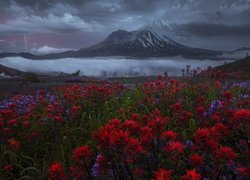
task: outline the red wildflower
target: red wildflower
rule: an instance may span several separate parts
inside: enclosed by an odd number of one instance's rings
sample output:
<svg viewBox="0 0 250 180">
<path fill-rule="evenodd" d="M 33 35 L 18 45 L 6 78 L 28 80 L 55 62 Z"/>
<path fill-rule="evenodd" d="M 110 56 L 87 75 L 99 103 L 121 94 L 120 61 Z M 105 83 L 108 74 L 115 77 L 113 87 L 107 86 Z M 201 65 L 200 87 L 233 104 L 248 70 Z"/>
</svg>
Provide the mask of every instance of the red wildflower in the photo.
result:
<svg viewBox="0 0 250 180">
<path fill-rule="evenodd" d="M 231 117 L 234 116 L 234 111 L 231 109 L 227 109 L 225 113 L 226 118 L 227 117 Z"/>
<path fill-rule="evenodd" d="M 4 135 L 8 135 L 12 133 L 11 129 L 9 128 L 3 128 L 2 131 Z"/>
<path fill-rule="evenodd" d="M 8 107 L 11 109 L 12 109 L 16 108 L 16 104 L 12 104 Z"/>
<path fill-rule="evenodd" d="M 215 153 L 215 157 L 220 160 L 227 161 L 227 162 L 236 158 L 237 156 L 233 150 L 232 148 L 228 147 L 220 147 Z"/>
<path fill-rule="evenodd" d="M 103 147 L 105 146 L 110 147 L 110 132 L 111 134 L 109 127 L 110 126 L 105 125 L 107 126 L 102 127 L 99 132 L 94 132 L 93 134 L 93 138 L 98 141 L 98 145 L 101 145 Z"/>
<path fill-rule="evenodd" d="M 250 168 L 248 167 L 240 167 L 236 168 L 236 171 L 241 175 L 245 177 L 250 177 Z"/>
<path fill-rule="evenodd" d="M 194 154 L 190 155 L 190 156 L 189 160 L 190 158 L 190 163 L 192 166 L 196 166 L 204 164 L 204 160 L 202 156 L 196 153 L 197 154 Z"/>
<path fill-rule="evenodd" d="M 53 163 L 49 169 L 49 179 L 52 180 L 66 180 L 66 175 L 64 173 L 63 168 L 61 164 L 57 162 L 54 163 L 54 165 Z"/>
<path fill-rule="evenodd" d="M 54 106 L 52 105 L 48 105 L 47 108 L 47 113 L 52 113 L 54 110 Z"/>
<path fill-rule="evenodd" d="M 139 115 L 139 114 L 134 113 L 131 115 L 131 119 L 135 121 L 139 121 L 140 116 Z"/>
<path fill-rule="evenodd" d="M 81 111 L 81 106 L 72 106 L 71 109 L 72 113 L 77 113 Z"/>
<path fill-rule="evenodd" d="M 172 106 L 172 110 L 175 112 L 179 112 L 181 110 L 182 106 L 180 103 L 176 103 Z"/>
<path fill-rule="evenodd" d="M 4 126 L 4 122 L 1 118 L 0 120 L 0 128 L 3 128 Z"/>
<path fill-rule="evenodd" d="M 110 141 L 111 145 L 112 145 L 118 148 L 125 148 L 128 144 L 130 140 L 129 137 L 129 132 L 124 131 L 120 130 L 116 132 L 112 132 L 110 135 L 110 139 L 111 143 Z"/>
<path fill-rule="evenodd" d="M 22 122 L 23 126 L 25 127 L 29 127 L 30 126 L 30 122 L 27 120 L 23 121 Z"/>
<path fill-rule="evenodd" d="M 196 109 L 196 113 L 199 117 L 200 116 L 205 112 L 205 108 L 202 106 L 198 106 Z"/>
<path fill-rule="evenodd" d="M 212 152 L 213 150 L 213 152 L 219 147 L 219 143 L 215 140 L 211 139 L 209 139 L 205 141 L 204 144 L 204 148 L 206 148 L 206 150 Z"/>
<path fill-rule="evenodd" d="M 223 84 L 219 81 L 216 81 L 214 85 L 216 88 L 220 88 L 222 85 Z"/>
<path fill-rule="evenodd" d="M 229 91 L 225 91 L 223 94 L 224 98 L 228 101 L 233 97 L 233 94 Z"/>
<path fill-rule="evenodd" d="M 194 134 L 195 145 L 201 149 L 205 150 L 205 151 L 209 152 L 213 151 L 217 149 L 219 145 L 218 141 L 221 137 L 221 133 L 220 133 L 217 131 L 211 131 L 211 129 L 203 128 L 198 128 Z"/>
<path fill-rule="evenodd" d="M 177 134 L 178 133 L 173 132 L 175 131 L 169 130 L 164 132 L 163 131 L 162 137 L 167 139 L 170 140 L 174 140 L 176 138 Z"/>
<path fill-rule="evenodd" d="M 106 125 L 107 127 L 108 125 L 111 130 L 116 128 L 120 128 L 122 124 L 121 120 L 117 119 L 111 119 L 107 125 Z"/>
<path fill-rule="evenodd" d="M 165 147 L 165 149 L 167 152 L 178 153 L 183 153 L 184 150 L 186 146 L 180 142 L 178 141 L 174 141 L 176 142 L 170 142 L 168 146 Z"/>
<path fill-rule="evenodd" d="M 206 140 L 210 137 L 210 133 L 209 129 L 205 128 L 200 128 L 196 130 L 194 134 L 194 138 L 196 142 L 202 142 Z"/>
<path fill-rule="evenodd" d="M 203 103 L 205 100 L 205 98 L 203 96 L 196 99 L 198 100 L 195 100 L 199 103 Z"/>
<path fill-rule="evenodd" d="M 15 168 L 11 165 L 8 164 L 2 167 L 3 172 L 4 171 L 7 171 L 8 172 L 13 170 Z"/>
<path fill-rule="evenodd" d="M 129 152 L 136 153 L 141 153 L 145 152 L 143 150 L 143 148 L 141 144 L 140 141 L 134 138 L 130 138 L 128 142 L 127 149 Z"/>
<path fill-rule="evenodd" d="M 187 120 L 191 118 L 192 117 L 192 113 L 188 111 L 183 111 L 182 118 L 182 120 Z"/>
<path fill-rule="evenodd" d="M 58 116 L 54 116 L 54 120 L 59 123 L 62 122 L 62 117 Z"/>
<path fill-rule="evenodd" d="M 229 130 L 226 126 L 221 123 L 217 124 L 214 126 L 210 128 L 210 132 L 213 138 L 213 139 L 218 140 L 219 140 L 223 137 L 221 136 L 225 136 L 229 134 Z"/>
<path fill-rule="evenodd" d="M 152 114 L 154 117 L 158 117 L 162 115 L 161 114 L 160 110 L 156 109 L 153 111 L 152 110 Z"/>
<path fill-rule="evenodd" d="M 29 120 L 31 116 L 29 115 L 31 114 L 27 114 L 22 117 L 24 121 L 25 120 Z"/>
<path fill-rule="evenodd" d="M 221 122 L 222 119 L 221 116 L 215 114 L 215 115 L 212 116 L 212 119 L 217 123 Z"/>
<path fill-rule="evenodd" d="M 137 122 L 133 120 L 126 120 L 124 123 L 125 129 L 129 130 L 129 132 L 133 134 L 138 132 L 140 128 L 140 124 Z"/>
<path fill-rule="evenodd" d="M 154 139 L 152 129 L 148 127 L 142 127 L 140 131 L 140 139 L 143 144 L 150 144 L 153 140 Z"/>
<path fill-rule="evenodd" d="M 18 121 L 15 119 L 11 119 L 13 120 L 9 120 L 7 124 L 8 126 L 12 127 L 13 126 L 17 126 L 18 125 Z"/>
<path fill-rule="evenodd" d="M 170 180 L 171 174 L 172 174 L 171 170 L 168 170 L 166 169 L 161 168 L 155 172 L 155 179 L 158 180 Z"/>
<path fill-rule="evenodd" d="M 153 119 L 148 122 L 148 127 L 150 127 L 153 131 L 155 135 L 157 135 L 162 134 L 160 133 L 164 131 L 167 120 L 167 118 L 165 117 L 157 117 Z"/>
<path fill-rule="evenodd" d="M 138 177 L 143 176 L 144 175 L 146 171 L 142 168 L 135 168 L 133 171 L 133 176 Z"/>
<path fill-rule="evenodd" d="M 197 173 L 195 169 L 192 170 L 186 170 L 186 174 L 181 177 L 183 180 L 200 180 L 202 177 L 198 172 Z"/>
<path fill-rule="evenodd" d="M 73 165 L 69 167 L 71 173 L 72 179 L 80 180 L 83 179 L 86 174 L 86 169 L 75 165 Z"/>
<path fill-rule="evenodd" d="M 9 140 L 8 139 L 8 144 L 11 150 L 15 152 L 19 151 L 20 147 L 20 142 L 13 138 Z"/>
<path fill-rule="evenodd" d="M 235 120 L 240 122 L 243 123 L 249 124 L 250 122 L 250 109 L 243 109 L 236 111 L 234 114 L 234 118 Z"/>
<path fill-rule="evenodd" d="M 87 145 L 83 145 L 85 146 L 81 146 L 75 149 L 72 154 L 72 159 L 76 162 L 85 162 L 83 161 L 87 162 L 91 160 L 93 153 L 93 152 L 89 146 Z"/>
</svg>

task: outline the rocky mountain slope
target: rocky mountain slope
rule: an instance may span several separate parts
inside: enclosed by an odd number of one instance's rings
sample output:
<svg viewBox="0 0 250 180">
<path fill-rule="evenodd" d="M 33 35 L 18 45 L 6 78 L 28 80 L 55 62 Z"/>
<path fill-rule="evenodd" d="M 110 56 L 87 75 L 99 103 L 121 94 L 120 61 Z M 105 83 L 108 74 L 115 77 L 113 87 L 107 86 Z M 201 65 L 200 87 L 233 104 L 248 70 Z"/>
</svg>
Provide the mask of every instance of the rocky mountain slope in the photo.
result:
<svg viewBox="0 0 250 180">
<path fill-rule="evenodd" d="M 180 55 L 184 57 L 193 58 L 200 58 L 200 59 L 218 55 L 221 52 L 215 51 L 196 48 L 192 48 L 178 43 L 172 40 L 166 36 L 161 34 L 158 34 L 154 32 L 147 30 L 132 31 L 130 32 L 122 30 L 119 30 L 112 33 L 103 41 L 95 45 L 88 48 L 81 49 L 75 52 L 75 57 L 90 56 L 120 56 L 143 57 L 154 57 L 175 56 Z"/>
<path fill-rule="evenodd" d="M 55 59 L 71 57 L 83 57 L 106 56 L 124 56 L 136 58 L 155 57 L 162 57 L 177 56 L 179 55 L 186 58 L 199 59 L 204 59 L 215 58 L 222 53 L 218 51 L 189 47 L 181 44 L 167 37 L 166 35 L 157 33 L 149 30 L 142 30 L 127 32 L 129 31 L 120 30 L 113 32 L 105 39 L 101 42 L 87 48 L 83 48 L 76 51 L 67 51 L 62 53 L 42 55 L 35 55 L 28 53 L 4 53 L 0 54 L 0 58 L 11 57 L 21 57 L 34 60 L 39 59 Z"/>
</svg>

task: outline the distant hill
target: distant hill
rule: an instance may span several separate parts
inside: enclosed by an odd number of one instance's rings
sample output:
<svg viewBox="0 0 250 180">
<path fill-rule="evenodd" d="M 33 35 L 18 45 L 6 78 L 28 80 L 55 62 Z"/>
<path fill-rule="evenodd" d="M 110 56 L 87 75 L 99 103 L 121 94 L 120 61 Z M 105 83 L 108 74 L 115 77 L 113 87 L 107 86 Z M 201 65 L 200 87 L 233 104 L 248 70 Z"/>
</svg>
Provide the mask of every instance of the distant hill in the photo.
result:
<svg viewBox="0 0 250 180">
<path fill-rule="evenodd" d="M 8 52 L 4 53 L 0 53 L 0 60 L 1 58 L 12 57 L 20 57 L 33 60 L 37 60 L 54 59 L 58 59 L 62 58 L 73 57 L 74 51 L 65 51 L 67 52 L 59 53 L 50 54 L 42 55 L 36 55 L 29 53 L 21 52 L 23 53 L 14 53 Z"/>
<path fill-rule="evenodd" d="M 15 69 L 4 66 L 0 64 L 0 74 L 4 73 L 2 74 L 9 76 L 22 76 L 26 73 Z"/>
<path fill-rule="evenodd" d="M 233 63 L 229 63 L 221 66 L 216 67 L 216 69 L 221 69 L 226 71 L 235 72 L 239 73 L 245 76 L 250 77 L 250 56 L 249 56 L 245 58 L 234 62 Z"/>
<path fill-rule="evenodd" d="M 250 51 L 250 47 L 244 47 L 240 48 L 235 50 L 236 51 L 246 50 Z"/>
</svg>

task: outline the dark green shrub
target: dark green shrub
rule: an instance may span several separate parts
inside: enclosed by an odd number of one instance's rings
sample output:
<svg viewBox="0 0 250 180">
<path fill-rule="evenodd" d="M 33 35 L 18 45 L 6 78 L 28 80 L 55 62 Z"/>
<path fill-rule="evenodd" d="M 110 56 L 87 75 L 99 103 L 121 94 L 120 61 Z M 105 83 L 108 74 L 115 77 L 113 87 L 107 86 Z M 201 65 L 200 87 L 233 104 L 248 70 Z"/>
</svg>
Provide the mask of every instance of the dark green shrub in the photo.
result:
<svg viewBox="0 0 250 180">
<path fill-rule="evenodd" d="M 33 73 L 26 73 L 24 77 L 24 80 L 27 82 L 39 82 L 40 80 L 39 81 L 39 76 L 37 74 Z"/>
</svg>

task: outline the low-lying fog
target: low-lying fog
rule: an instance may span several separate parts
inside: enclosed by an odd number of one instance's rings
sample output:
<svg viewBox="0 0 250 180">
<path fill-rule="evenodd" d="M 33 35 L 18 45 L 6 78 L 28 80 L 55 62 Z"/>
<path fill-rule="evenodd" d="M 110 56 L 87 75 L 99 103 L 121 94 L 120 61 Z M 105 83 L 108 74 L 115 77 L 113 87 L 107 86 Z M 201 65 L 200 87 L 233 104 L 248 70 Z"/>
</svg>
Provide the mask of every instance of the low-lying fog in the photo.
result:
<svg viewBox="0 0 250 180">
<path fill-rule="evenodd" d="M 197 60 L 185 59 L 180 57 L 168 58 L 152 58 L 144 60 L 132 59 L 128 59 L 120 57 L 114 58 L 115 57 L 95 58 L 69 58 L 54 60 L 30 60 L 18 57 L 12 57 L 10 58 L 6 58 L 0 59 L 0 64 L 9 67 L 19 70 L 27 72 L 46 73 L 73 73 L 79 70 L 81 75 L 102 77 L 121 76 L 145 76 L 165 74 L 163 73 L 167 71 L 169 75 L 174 76 L 178 76 L 182 75 L 182 71 L 180 71 L 190 64 L 192 69 L 200 67 L 201 69 L 206 68 L 211 65 L 212 67 L 224 64 L 226 61 L 201 60 Z M 231 60 L 226 62 L 232 62 Z"/>
</svg>

